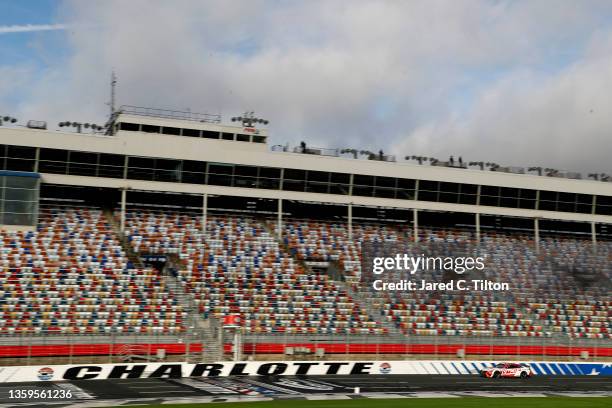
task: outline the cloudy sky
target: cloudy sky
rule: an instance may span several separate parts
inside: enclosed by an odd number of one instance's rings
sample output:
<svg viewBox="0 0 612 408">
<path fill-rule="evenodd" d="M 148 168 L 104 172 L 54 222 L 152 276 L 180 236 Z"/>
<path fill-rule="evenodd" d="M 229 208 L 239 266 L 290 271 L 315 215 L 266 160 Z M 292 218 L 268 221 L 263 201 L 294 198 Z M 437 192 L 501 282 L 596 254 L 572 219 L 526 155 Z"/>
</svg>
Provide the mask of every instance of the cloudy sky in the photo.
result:
<svg viewBox="0 0 612 408">
<path fill-rule="evenodd" d="M 400 157 L 417 154 L 445 158 L 452 154 L 471 160 L 490 160 L 506 165 L 539 165 L 571 170 L 612 172 L 612 1 L 535 0 L 521 1 L 448 0 L 444 1 L 275 0 L 169 1 L 23 1 L 0 0 L 0 114 L 56 122 L 63 120 L 104 122 L 108 109 L 110 71 L 115 70 L 119 78 L 118 103 L 221 114 L 227 119 L 248 109 L 271 121 L 272 144 L 304 141 L 313 146 L 384 150 Z"/>
</svg>

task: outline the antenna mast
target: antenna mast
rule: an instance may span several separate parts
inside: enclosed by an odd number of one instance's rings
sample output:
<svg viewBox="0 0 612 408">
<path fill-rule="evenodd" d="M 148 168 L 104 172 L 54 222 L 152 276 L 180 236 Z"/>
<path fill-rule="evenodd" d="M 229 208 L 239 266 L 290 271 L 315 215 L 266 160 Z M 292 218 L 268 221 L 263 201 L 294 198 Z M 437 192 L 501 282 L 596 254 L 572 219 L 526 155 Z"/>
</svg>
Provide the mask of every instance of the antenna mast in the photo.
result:
<svg viewBox="0 0 612 408">
<path fill-rule="evenodd" d="M 111 76 L 111 90 L 110 99 L 111 97 L 110 104 L 110 116 L 112 117 L 115 112 L 115 94 L 117 81 L 117 77 L 114 71 L 112 71 Z"/>
</svg>

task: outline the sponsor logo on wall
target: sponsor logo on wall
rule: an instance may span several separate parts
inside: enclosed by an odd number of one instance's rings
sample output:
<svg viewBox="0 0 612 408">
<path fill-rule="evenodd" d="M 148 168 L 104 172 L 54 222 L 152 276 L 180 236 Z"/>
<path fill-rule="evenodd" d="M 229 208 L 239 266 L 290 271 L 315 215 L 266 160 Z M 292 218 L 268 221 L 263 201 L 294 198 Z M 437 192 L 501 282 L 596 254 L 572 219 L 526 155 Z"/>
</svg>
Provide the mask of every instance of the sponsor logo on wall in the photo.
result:
<svg viewBox="0 0 612 408">
<path fill-rule="evenodd" d="M 38 379 L 42 381 L 47 381 L 52 379 L 54 374 L 54 370 L 52 368 L 48 367 L 44 367 L 38 370 Z"/>
</svg>

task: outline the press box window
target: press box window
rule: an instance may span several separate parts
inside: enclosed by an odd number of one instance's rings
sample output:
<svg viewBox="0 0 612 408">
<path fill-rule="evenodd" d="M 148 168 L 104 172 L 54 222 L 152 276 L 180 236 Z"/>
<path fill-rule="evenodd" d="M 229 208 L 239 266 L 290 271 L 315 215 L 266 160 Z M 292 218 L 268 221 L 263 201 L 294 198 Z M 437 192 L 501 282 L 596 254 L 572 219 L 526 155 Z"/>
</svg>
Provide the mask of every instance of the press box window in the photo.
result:
<svg viewBox="0 0 612 408">
<path fill-rule="evenodd" d="M 99 156 L 98 176 L 102 177 L 123 178 L 123 173 L 125 160 L 125 156 L 112 154 L 107 154 L 101 153 Z"/>
<path fill-rule="evenodd" d="M 60 149 L 51 149 L 41 148 L 40 151 L 39 162 L 39 166 L 38 171 L 44 173 L 65 174 L 66 172 L 68 157 L 68 151 Z"/>
<path fill-rule="evenodd" d="M 244 134 L 236 134 L 236 140 L 242 142 L 249 142 L 250 140 L 250 135 Z"/>
<path fill-rule="evenodd" d="M 392 188 L 396 187 L 396 178 L 378 176 L 376 178 L 376 186 L 379 187 L 385 187 Z"/>
<path fill-rule="evenodd" d="M 121 122 L 120 125 L 120 130 L 127 131 L 140 131 L 140 124 L 131 123 Z"/>
<path fill-rule="evenodd" d="M 200 137 L 200 130 L 194 129 L 182 129 L 182 134 L 183 136 L 192 137 Z"/>
<path fill-rule="evenodd" d="M 172 135 L 180 135 L 181 131 L 181 129 L 173 127 L 163 127 L 163 131 L 162 132 L 163 134 Z"/>
<path fill-rule="evenodd" d="M 330 174 L 331 173 L 325 172 L 308 170 L 308 181 L 321 182 L 329 182 Z"/>
<path fill-rule="evenodd" d="M 263 167 L 259 167 L 259 172 L 258 187 L 268 189 L 279 189 L 280 185 L 280 168 Z"/>
<path fill-rule="evenodd" d="M 32 147 L 8 146 L 8 149 L 6 161 L 6 167 L 8 170 L 23 171 L 33 171 L 34 169 L 35 162 L 34 158 L 36 153 L 36 148 Z"/>
<path fill-rule="evenodd" d="M 75 163 L 94 165 L 98 163 L 98 153 L 72 151 L 70 154 L 70 162 Z"/>
<path fill-rule="evenodd" d="M 397 182 L 397 188 L 405 190 L 414 190 L 415 188 L 415 180 L 411 179 L 398 179 Z"/>
<path fill-rule="evenodd" d="M 205 180 L 206 162 L 193 161 L 189 160 L 182 160 L 182 172 L 181 179 L 183 183 L 204 184 Z"/>
<path fill-rule="evenodd" d="M 31 159 L 34 159 L 36 154 L 36 148 L 32 147 L 14 146 L 8 146 L 8 152 L 7 156 L 10 158 Z"/>
<path fill-rule="evenodd" d="M 287 179 L 292 180 L 297 180 L 304 181 L 305 179 L 306 173 L 304 170 L 294 169 L 285 169 L 284 174 L 284 179 L 287 180 Z"/>
<path fill-rule="evenodd" d="M 273 178 L 280 178 L 280 170 L 279 168 L 265 167 L 260 167 L 259 171 L 259 175 L 260 177 Z"/>
<path fill-rule="evenodd" d="M 350 174 L 344 173 L 331 173 L 331 182 L 334 183 L 348 184 L 350 181 Z"/>
<path fill-rule="evenodd" d="M 148 133 L 160 133 L 160 128 L 159 126 L 147 125 L 142 125 L 142 131 Z"/>
<path fill-rule="evenodd" d="M 374 178 L 373 176 L 361 175 L 354 175 L 353 180 L 353 184 L 355 185 L 372 187 L 374 184 Z"/>
<path fill-rule="evenodd" d="M 202 136 L 203 138 L 214 139 L 219 139 L 219 132 L 209 131 L 204 130 L 203 132 L 202 130 Z"/>
</svg>

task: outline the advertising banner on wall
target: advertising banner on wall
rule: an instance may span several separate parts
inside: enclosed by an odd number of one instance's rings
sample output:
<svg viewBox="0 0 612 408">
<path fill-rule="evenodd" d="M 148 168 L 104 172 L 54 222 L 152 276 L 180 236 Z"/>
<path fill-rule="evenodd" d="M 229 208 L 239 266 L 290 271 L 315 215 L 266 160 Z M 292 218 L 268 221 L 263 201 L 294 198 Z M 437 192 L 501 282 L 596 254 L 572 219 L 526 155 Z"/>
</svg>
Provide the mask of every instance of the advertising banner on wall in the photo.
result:
<svg viewBox="0 0 612 408">
<path fill-rule="evenodd" d="M 313 361 L 239 362 L 199 363 L 198 364 L 182 363 L 112 364 L 30 366 L 0 367 L 0 382 L 18 382 L 109 379 L 204 377 L 294 375 L 302 376 L 313 375 L 383 375 L 403 374 L 424 375 L 478 375 L 480 371 L 494 366 L 496 363 L 488 361 L 457 361 Z M 535 375 L 612 375 L 612 363 L 550 362 L 519 362 L 529 366 Z"/>
</svg>

